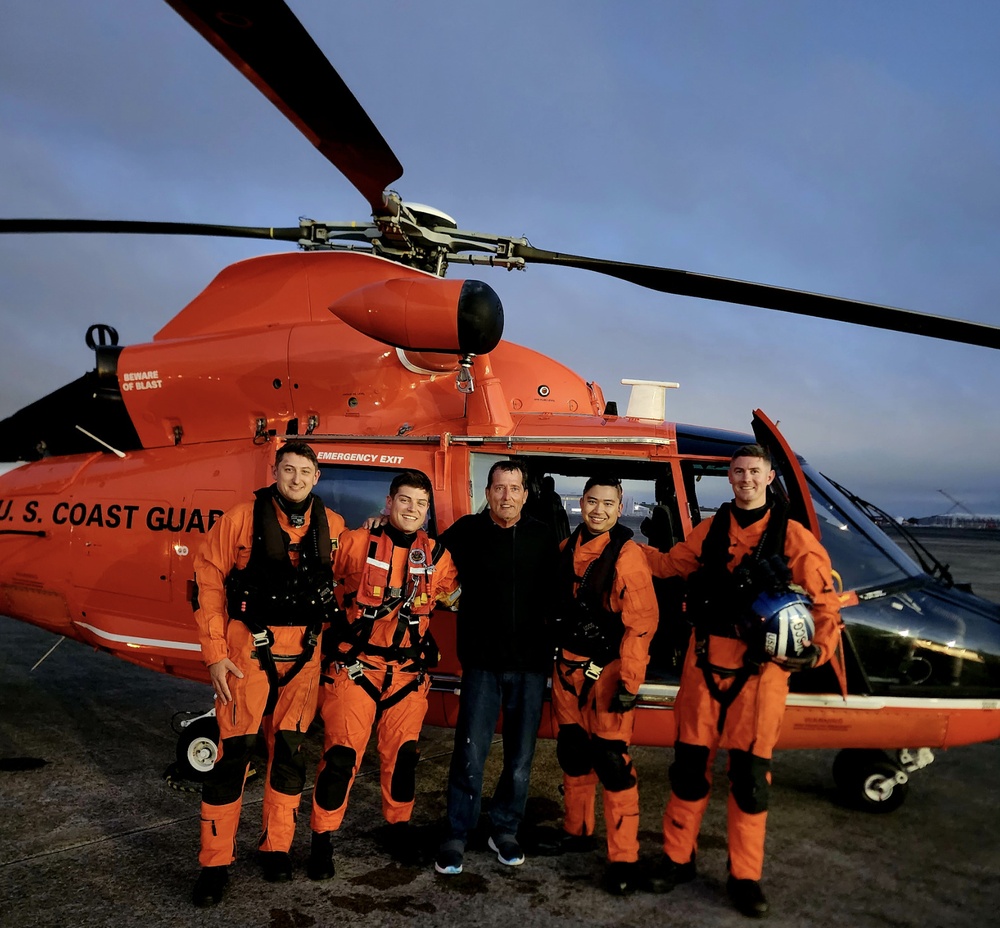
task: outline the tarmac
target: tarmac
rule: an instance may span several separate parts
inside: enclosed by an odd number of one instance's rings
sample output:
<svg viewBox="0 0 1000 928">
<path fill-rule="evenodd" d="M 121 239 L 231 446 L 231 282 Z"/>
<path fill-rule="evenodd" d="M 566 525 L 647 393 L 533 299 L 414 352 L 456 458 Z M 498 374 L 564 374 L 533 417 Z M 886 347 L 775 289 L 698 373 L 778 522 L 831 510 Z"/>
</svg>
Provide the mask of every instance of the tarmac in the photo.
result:
<svg viewBox="0 0 1000 928">
<path fill-rule="evenodd" d="M 32 672 L 31 668 L 57 639 L 35 628 L 0 617 L 0 927 L 233 925 L 273 928 L 494 925 L 504 928 L 547 928 L 551 926 L 733 926 L 747 924 L 725 896 L 725 775 L 719 766 L 699 846 L 698 879 L 665 895 L 609 896 L 602 888 L 603 850 L 554 858 L 530 855 L 522 867 L 503 867 L 481 842 L 468 850 L 462 875 L 435 875 L 431 861 L 439 837 L 453 732 L 426 727 L 418 772 L 416 866 L 395 863 L 381 844 L 377 762 L 370 752 L 352 794 L 347 817 L 335 840 L 337 876 L 329 882 L 309 882 L 303 870 L 308 850 L 308 791 L 293 852 L 297 868 L 292 882 L 274 885 L 262 881 L 254 857 L 262 788 L 258 777 L 248 783 L 237 859 L 224 903 L 212 909 L 196 909 L 189 900 L 197 867 L 199 794 L 163 778 L 176 753 L 172 721 L 178 713 L 199 713 L 210 706 L 208 687 L 151 673 L 67 640 Z M 959 928 L 1000 925 L 1000 741 L 938 752 L 934 764 L 912 776 L 907 801 L 893 814 L 865 814 L 839 805 L 830 772 L 834 751 L 785 751 L 775 757 L 764 886 L 772 908 L 769 924 L 783 928 Z M 956 579 L 1000 600 L 1000 538 L 964 532 L 954 543 L 940 535 L 941 560 L 949 562 Z M 641 839 L 644 860 L 656 860 L 671 750 L 639 747 L 634 752 L 642 802 Z M 552 741 L 539 741 L 528 812 L 531 829 L 559 826 L 561 778 Z M 319 757 L 319 733 L 307 742 L 310 764 Z M 500 751 L 495 745 L 486 782 L 495 781 Z"/>
</svg>

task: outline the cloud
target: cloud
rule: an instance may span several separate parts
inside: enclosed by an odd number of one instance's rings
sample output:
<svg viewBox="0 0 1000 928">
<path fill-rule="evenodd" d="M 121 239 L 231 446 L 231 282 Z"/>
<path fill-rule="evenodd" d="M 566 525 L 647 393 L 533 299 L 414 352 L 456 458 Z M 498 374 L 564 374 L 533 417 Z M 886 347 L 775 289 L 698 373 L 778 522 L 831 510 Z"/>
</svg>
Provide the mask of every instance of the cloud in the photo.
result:
<svg viewBox="0 0 1000 928">
<path fill-rule="evenodd" d="M 400 193 L 452 213 L 462 227 L 528 237 L 540 247 L 773 283 L 1000 324 L 1000 180 L 1000 63 L 992 47 L 1000 11 L 921 4 L 905 12 L 865 3 L 643 4 L 622 9 L 589 0 L 479 5 L 458 17 L 447 5 L 387 2 L 376 5 L 296 2 L 293 7 L 375 120 L 405 166 Z M 999 451 L 994 404 L 1000 376 L 995 352 L 781 314 L 656 294 L 588 273 L 533 266 L 524 275 L 477 271 L 505 300 L 509 337 L 568 364 L 624 404 L 623 376 L 681 381 L 668 400 L 669 417 L 743 431 L 755 405 L 781 420 L 797 450 L 841 481 L 913 506 L 936 506 L 939 487 L 954 486 L 1000 511 L 987 467 Z M 0 36 L 0 214 L 290 225 L 301 215 L 339 221 L 366 218 L 363 202 L 338 173 L 165 3 L 118 0 L 100 6 L 11 0 Z M 81 374 L 91 363 L 81 337 L 90 322 L 110 322 L 128 343 L 146 340 L 228 263 L 273 248 L 230 240 L 57 236 L 0 239 L 0 331 L 10 356 L 0 372 L 0 411 L 5 414 Z"/>
</svg>

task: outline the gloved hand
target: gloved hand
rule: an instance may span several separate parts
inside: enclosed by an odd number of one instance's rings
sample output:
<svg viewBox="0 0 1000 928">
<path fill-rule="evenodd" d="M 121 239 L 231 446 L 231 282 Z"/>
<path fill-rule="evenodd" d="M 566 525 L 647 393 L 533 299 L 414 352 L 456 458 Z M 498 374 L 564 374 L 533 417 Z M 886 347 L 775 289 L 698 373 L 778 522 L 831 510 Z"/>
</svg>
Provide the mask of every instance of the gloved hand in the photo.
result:
<svg viewBox="0 0 1000 928">
<path fill-rule="evenodd" d="M 612 697 L 609 704 L 609 712 L 622 714 L 631 711 L 635 708 L 637 698 L 637 694 L 630 693 L 622 680 L 620 679 L 616 693 Z"/>
<path fill-rule="evenodd" d="M 794 672 L 809 669 L 815 666 L 821 655 L 820 649 L 814 644 L 812 644 L 804 650 L 800 656 L 794 657 L 772 657 L 773 662 L 787 671 Z"/>
</svg>

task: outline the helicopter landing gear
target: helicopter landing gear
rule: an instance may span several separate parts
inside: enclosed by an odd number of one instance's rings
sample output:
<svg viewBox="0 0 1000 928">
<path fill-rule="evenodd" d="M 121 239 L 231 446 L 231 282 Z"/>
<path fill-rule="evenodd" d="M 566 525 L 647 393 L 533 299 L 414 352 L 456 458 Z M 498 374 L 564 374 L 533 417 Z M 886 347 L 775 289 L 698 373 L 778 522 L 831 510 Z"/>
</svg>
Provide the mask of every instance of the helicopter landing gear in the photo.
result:
<svg viewBox="0 0 1000 928">
<path fill-rule="evenodd" d="M 181 721 L 176 756 L 178 773 L 184 778 L 198 782 L 203 781 L 213 767 L 218 756 L 219 730 L 214 708 L 207 713 L 189 720 Z"/>
<path fill-rule="evenodd" d="M 846 802 L 855 808 L 874 813 L 886 813 L 894 811 L 902 805 L 908 792 L 909 774 L 930 764 L 934 758 L 933 752 L 927 747 L 914 750 L 904 749 L 896 752 L 896 759 L 891 758 L 885 751 L 869 749 L 844 749 L 837 754 L 833 766 L 833 776 L 838 789 Z"/>
</svg>

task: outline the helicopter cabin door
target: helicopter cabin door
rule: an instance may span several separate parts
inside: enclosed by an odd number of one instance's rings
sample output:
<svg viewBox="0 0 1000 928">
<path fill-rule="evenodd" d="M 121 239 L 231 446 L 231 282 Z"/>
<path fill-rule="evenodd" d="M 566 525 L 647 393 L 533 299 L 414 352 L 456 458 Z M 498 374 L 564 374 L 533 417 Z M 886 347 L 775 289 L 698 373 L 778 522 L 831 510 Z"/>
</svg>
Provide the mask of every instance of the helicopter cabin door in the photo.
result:
<svg viewBox="0 0 1000 928">
<path fill-rule="evenodd" d="M 804 474 L 794 453 L 775 425 L 760 409 L 753 412 L 752 427 L 756 440 L 770 451 L 773 463 L 783 478 L 783 483 L 789 498 L 789 515 L 810 530 L 817 539 L 821 540 L 820 526 Z"/>
</svg>

